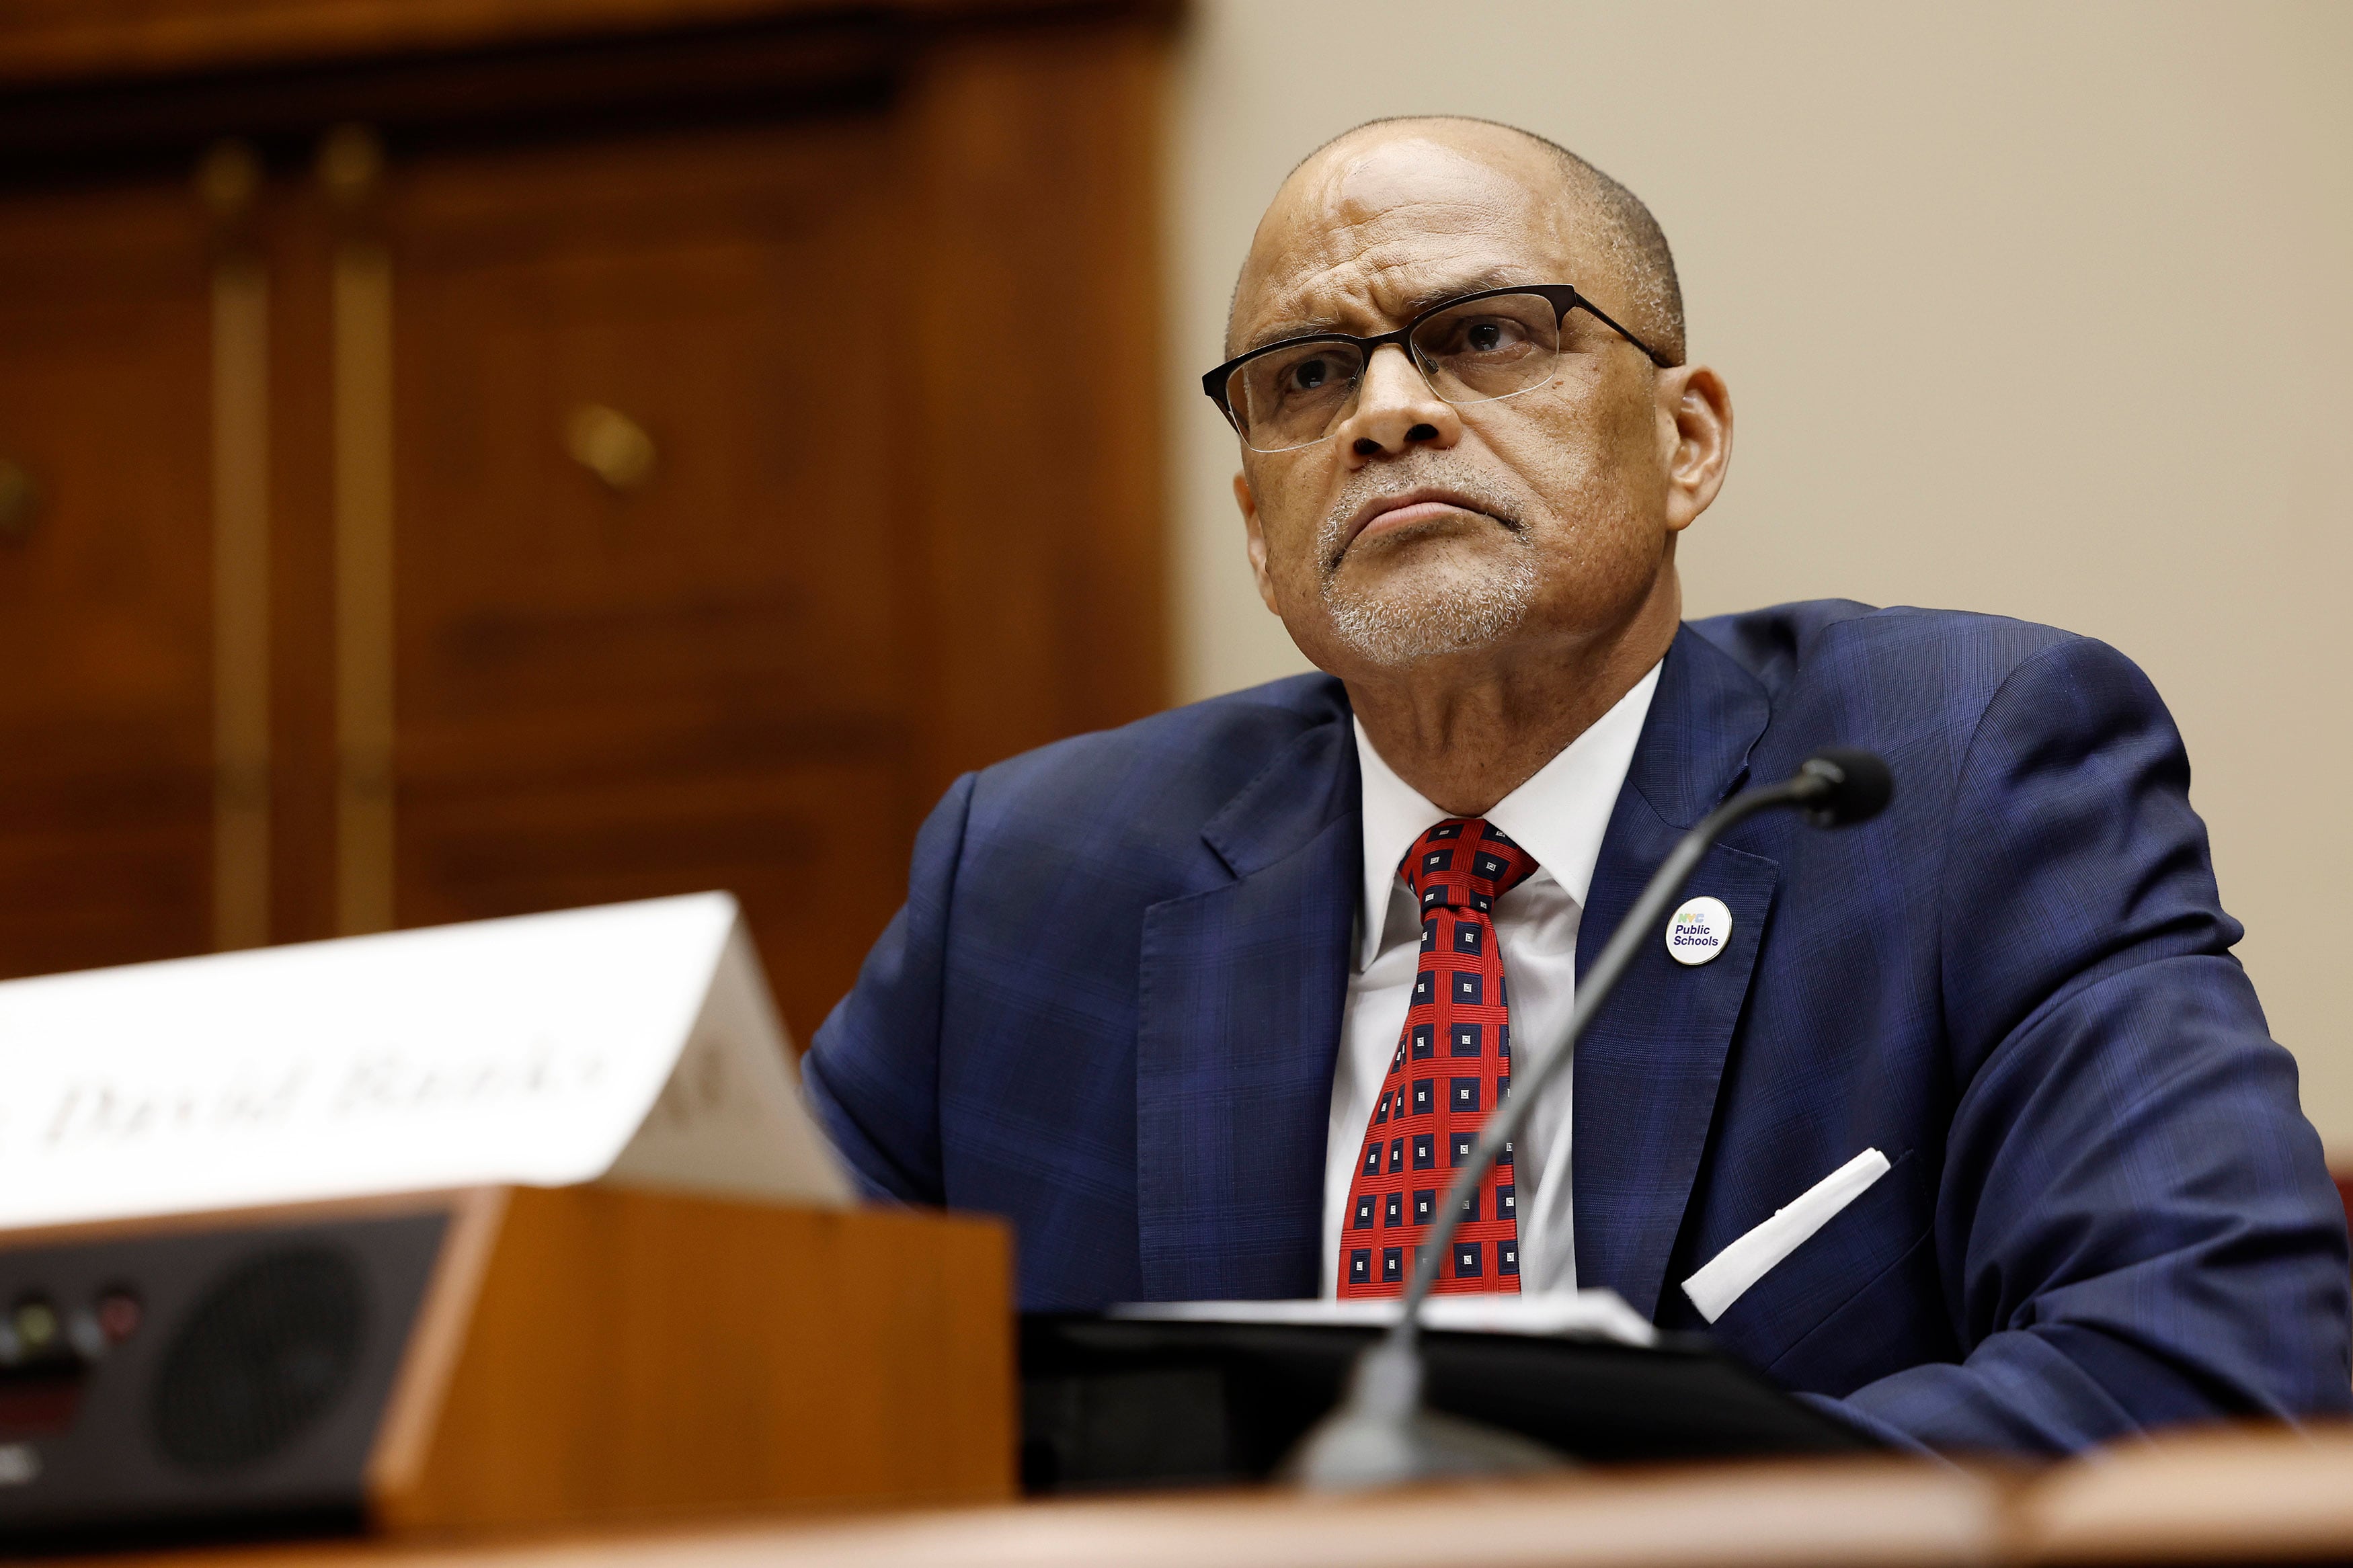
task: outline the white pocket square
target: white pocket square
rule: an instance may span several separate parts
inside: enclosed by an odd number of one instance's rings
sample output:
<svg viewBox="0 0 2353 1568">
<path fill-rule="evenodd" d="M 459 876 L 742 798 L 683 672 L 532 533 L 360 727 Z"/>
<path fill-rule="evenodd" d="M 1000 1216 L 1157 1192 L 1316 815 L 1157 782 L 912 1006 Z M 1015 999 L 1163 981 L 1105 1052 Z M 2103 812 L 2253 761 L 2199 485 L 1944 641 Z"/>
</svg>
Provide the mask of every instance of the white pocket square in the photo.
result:
<svg viewBox="0 0 2353 1568">
<path fill-rule="evenodd" d="M 1714 1323 L 1741 1295 L 1891 1169 L 1890 1161 L 1874 1147 L 1862 1152 L 1761 1224 L 1731 1243 L 1683 1283 L 1682 1289 L 1707 1322 Z"/>
</svg>

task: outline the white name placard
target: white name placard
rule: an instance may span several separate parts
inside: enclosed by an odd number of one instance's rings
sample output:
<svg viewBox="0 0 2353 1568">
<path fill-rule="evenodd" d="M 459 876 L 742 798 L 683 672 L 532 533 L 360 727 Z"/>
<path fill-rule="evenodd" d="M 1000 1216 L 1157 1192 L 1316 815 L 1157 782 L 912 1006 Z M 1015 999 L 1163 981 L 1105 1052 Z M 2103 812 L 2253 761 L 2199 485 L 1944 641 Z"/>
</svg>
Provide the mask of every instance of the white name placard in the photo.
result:
<svg viewBox="0 0 2353 1568">
<path fill-rule="evenodd" d="M 0 983 L 0 1228 L 481 1184 L 561 1185 L 591 1181 L 845 1204 L 852 1190 L 801 1100 L 781 1024 L 732 897 L 706 894 Z"/>
</svg>

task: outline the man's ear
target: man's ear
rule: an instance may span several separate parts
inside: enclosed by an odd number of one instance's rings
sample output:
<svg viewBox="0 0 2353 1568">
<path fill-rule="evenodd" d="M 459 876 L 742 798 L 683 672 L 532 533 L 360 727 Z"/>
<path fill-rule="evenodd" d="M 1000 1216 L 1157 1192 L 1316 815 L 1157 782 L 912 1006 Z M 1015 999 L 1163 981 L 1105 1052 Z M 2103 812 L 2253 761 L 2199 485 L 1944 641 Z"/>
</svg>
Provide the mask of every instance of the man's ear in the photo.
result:
<svg viewBox="0 0 2353 1568">
<path fill-rule="evenodd" d="M 1667 483 L 1665 521 L 1671 531 L 1680 531 L 1704 511 L 1721 489 L 1729 465 L 1733 437 L 1733 412 L 1728 391 L 1721 376 L 1709 366 L 1691 364 L 1661 372 L 1657 384 L 1658 426 Z"/>
<path fill-rule="evenodd" d="M 1233 479 L 1233 491 L 1245 524 L 1248 554 L 1261 599 L 1271 613 L 1280 614 L 1268 566 L 1268 548 L 1260 514 L 1245 473 L 1238 471 Z"/>
</svg>

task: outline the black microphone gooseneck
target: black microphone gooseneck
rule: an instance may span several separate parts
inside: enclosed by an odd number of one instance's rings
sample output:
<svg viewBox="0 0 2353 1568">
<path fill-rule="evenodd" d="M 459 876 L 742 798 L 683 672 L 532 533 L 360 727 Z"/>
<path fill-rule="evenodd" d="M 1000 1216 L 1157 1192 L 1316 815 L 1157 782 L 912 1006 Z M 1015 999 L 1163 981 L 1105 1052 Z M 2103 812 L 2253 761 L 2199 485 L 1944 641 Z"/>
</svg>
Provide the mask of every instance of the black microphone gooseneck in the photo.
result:
<svg viewBox="0 0 2353 1568">
<path fill-rule="evenodd" d="M 1886 763 L 1867 751 L 1831 747 L 1814 754 L 1787 781 L 1741 793 L 1725 802 L 1686 833 L 1658 868 L 1580 984 L 1564 1036 L 1486 1125 L 1470 1160 L 1457 1171 L 1440 1205 L 1436 1226 L 1419 1252 L 1398 1322 L 1359 1358 L 1342 1404 L 1307 1436 L 1285 1468 L 1303 1484 L 1316 1489 L 1352 1489 L 1448 1475 L 1487 1474 L 1557 1465 L 1559 1456 L 1515 1436 L 1428 1411 L 1420 1403 L 1419 1316 L 1471 1197 L 1506 1147 L 1515 1142 L 1535 1103 L 1572 1058 L 1573 1048 L 1646 941 L 1650 940 L 1707 851 L 1722 835 L 1750 816 L 1773 809 L 1796 808 L 1815 826 L 1836 827 L 1866 821 L 1886 806 L 1894 785 Z"/>
</svg>

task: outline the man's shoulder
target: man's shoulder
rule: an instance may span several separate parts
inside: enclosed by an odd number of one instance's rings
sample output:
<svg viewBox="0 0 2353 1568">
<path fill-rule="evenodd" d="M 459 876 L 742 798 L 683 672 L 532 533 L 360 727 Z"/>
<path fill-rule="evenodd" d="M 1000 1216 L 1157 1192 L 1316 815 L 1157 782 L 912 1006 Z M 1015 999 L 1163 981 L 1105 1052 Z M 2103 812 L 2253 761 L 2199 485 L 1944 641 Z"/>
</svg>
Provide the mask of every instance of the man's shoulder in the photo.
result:
<svg viewBox="0 0 2353 1568">
<path fill-rule="evenodd" d="M 1162 711 L 1116 729 L 1082 734 L 1015 756 L 982 771 L 974 781 L 973 808 L 976 817 L 990 823 L 1046 813 L 1066 820 L 1160 826 L 1188 836 L 1268 769 L 1291 755 L 1312 731 L 1345 732 L 1351 713 L 1342 684 L 1327 676 L 1307 673 Z"/>
<path fill-rule="evenodd" d="M 1862 682 L 1880 689 L 1913 688 L 1936 706 L 1978 711 L 2021 667 L 2052 653 L 2131 668 L 2122 656 L 2094 639 L 2052 626 L 1995 615 L 1910 606 L 1876 607 L 1847 599 L 1797 602 L 1693 621 L 1691 629 L 1738 664 L 1763 686 L 1777 709 L 1811 686 Z"/>
</svg>

